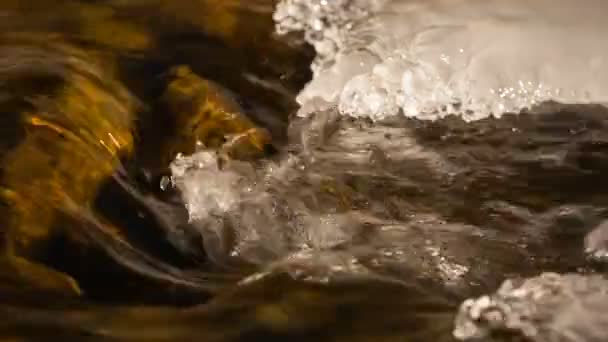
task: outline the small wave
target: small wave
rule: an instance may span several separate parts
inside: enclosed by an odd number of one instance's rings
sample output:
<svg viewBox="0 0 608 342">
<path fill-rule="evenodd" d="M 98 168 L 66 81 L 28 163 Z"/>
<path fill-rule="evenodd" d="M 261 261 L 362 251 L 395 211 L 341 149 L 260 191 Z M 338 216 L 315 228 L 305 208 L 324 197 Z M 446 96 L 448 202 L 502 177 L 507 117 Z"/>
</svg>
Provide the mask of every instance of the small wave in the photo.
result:
<svg viewBox="0 0 608 342">
<path fill-rule="evenodd" d="M 450 124 L 444 119 L 430 123 L 407 118 L 374 123 L 341 115 L 333 108 L 313 116 L 295 119 L 290 126 L 290 144 L 272 159 L 253 163 L 231 160 L 218 165 L 217 152 L 203 149 L 192 155 L 179 157 L 172 164 L 172 180 L 188 210 L 192 227 L 202 238 L 205 250 L 216 263 L 225 265 L 242 260 L 266 268 L 277 263 L 301 266 L 307 256 L 318 262 L 307 273 L 322 272 L 317 279 L 345 272 L 362 274 L 379 273 L 403 280 L 412 274 L 453 287 L 469 289 L 509 272 L 524 272 L 552 265 L 560 268 L 586 264 L 581 258 L 582 244 L 573 243 L 567 251 L 555 242 L 562 236 L 582 236 L 597 224 L 600 208 L 604 206 L 601 188 L 594 185 L 603 164 L 601 152 L 589 166 L 577 158 L 588 137 L 597 136 L 604 126 L 605 109 L 593 114 L 514 115 L 468 123 Z M 577 136 L 555 124 L 557 120 L 593 127 Z M 564 190 L 571 194 L 571 198 L 563 197 Z M 540 149 L 545 157 L 537 158 Z M 473 262 L 482 257 L 485 263 Z M 558 260 L 553 255 L 565 256 Z"/>
</svg>

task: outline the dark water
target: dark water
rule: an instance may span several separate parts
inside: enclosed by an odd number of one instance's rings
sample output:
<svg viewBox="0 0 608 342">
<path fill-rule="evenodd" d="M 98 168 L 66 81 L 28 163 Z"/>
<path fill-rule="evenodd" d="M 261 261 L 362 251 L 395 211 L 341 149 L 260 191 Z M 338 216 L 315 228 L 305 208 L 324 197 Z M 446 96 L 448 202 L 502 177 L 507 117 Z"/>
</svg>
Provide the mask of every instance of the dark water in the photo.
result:
<svg viewBox="0 0 608 342">
<path fill-rule="evenodd" d="M 0 267 L 0 340 L 23 341 L 450 341 L 458 304 L 466 298 L 494 291 L 506 278 L 535 276 L 541 272 L 603 272 L 602 265 L 590 262 L 583 252 L 584 237 L 608 216 L 608 185 L 602 180 L 608 166 L 608 114 L 602 106 L 557 106 L 544 115 L 519 114 L 467 123 L 453 117 L 429 123 L 403 119 L 377 123 L 340 118 L 331 109 L 312 119 L 293 119 L 294 97 L 310 76 L 311 50 L 293 38 L 274 37 L 271 1 L 84 1 L 7 1 L 0 3 L 0 159 L 3 256 Z M 159 184 L 176 152 L 194 153 L 193 136 L 215 150 L 227 145 L 213 133 L 239 133 L 252 127 L 268 130 L 273 142 L 256 145 L 258 134 L 248 135 L 227 152 L 229 160 L 258 151 L 256 159 L 227 164 L 210 178 L 233 174 L 270 200 L 241 200 L 237 211 L 191 222 L 176 189 L 161 190 Z M 188 92 L 207 80 L 217 83 L 204 123 L 189 121 L 197 97 Z M 178 65 L 187 65 L 197 77 L 176 85 L 176 94 L 167 95 Z M 246 251 L 233 253 L 249 229 L 260 235 Z M 261 179 L 271 173 L 269 165 L 286 165 L 286 175 L 264 183 Z M 296 212 L 301 214 L 315 231 L 296 234 Z M 216 242 L 207 231 L 218 221 L 223 235 Z M 240 118 L 225 120 L 222 113 L 236 105 Z M 260 210 L 279 205 L 281 214 L 266 216 Z M 299 254 L 303 241 L 309 245 L 314 238 L 322 241 Z M 323 232 L 339 232 L 339 238 L 318 238 Z M 254 165 L 254 172 L 244 171 L 244 165 Z"/>
</svg>

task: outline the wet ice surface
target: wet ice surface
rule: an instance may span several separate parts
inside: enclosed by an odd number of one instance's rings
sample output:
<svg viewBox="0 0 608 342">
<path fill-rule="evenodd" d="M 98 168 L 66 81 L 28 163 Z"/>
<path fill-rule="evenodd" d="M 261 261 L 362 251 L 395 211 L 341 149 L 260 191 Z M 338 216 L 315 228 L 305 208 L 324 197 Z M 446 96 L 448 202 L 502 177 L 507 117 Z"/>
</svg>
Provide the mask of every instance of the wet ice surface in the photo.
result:
<svg viewBox="0 0 608 342">
<path fill-rule="evenodd" d="M 275 17 L 281 31 L 302 31 L 317 51 L 313 81 L 299 94 L 300 116 L 291 122 L 288 145 L 275 158 L 253 164 L 231 161 L 220 166 L 214 151 L 202 150 L 190 156 L 181 156 L 172 165 L 173 181 L 187 207 L 193 228 L 202 238 L 206 252 L 215 263 L 228 266 L 238 261 L 256 265 L 260 272 L 240 281 L 245 285 L 283 271 L 300 281 L 326 284 L 350 277 L 381 279 L 404 284 L 424 284 L 429 288 L 448 292 L 461 299 L 495 291 L 505 279 L 529 278 L 520 285 L 508 280 L 495 295 L 465 302 L 456 320 L 453 335 L 459 339 L 557 341 L 603 341 L 608 333 L 601 312 L 608 312 L 607 282 L 593 273 L 601 271 L 607 248 L 608 187 L 603 179 L 608 169 L 608 109 L 598 105 L 564 105 L 546 100 L 570 103 L 606 103 L 608 67 L 603 59 L 607 52 L 601 38 L 608 28 L 601 15 L 605 3 L 593 0 L 578 2 L 567 0 L 505 1 L 361 1 L 285 0 L 278 5 Z M 544 272 L 572 273 L 533 278 Z"/>
<path fill-rule="evenodd" d="M 608 91 L 604 81 L 608 75 L 607 50 L 603 38 L 608 26 L 603 17 L 607 4 L 600 0 L 552 0 L 518 1 L 486 0 L 437 1 L 407 0 L 362 1 L 284 0 L 278 7 L 275 16 L 280 32 L 304 31 L 308 41 L 317 48 L 318 56 L 313 68 L 316 76 L 299 95 L 298 100 L 302 105 L 317 97 L 338 104 L 343 114 L 359 117 L 381 118 L 402 113 L 408 116 L 431 119 L 455 113 L 469 120 L 530 108 L 548 99 L 568 103 L 607 103 Z M 308 110 L 300 112 L 305 116 Z"/>
</svg>

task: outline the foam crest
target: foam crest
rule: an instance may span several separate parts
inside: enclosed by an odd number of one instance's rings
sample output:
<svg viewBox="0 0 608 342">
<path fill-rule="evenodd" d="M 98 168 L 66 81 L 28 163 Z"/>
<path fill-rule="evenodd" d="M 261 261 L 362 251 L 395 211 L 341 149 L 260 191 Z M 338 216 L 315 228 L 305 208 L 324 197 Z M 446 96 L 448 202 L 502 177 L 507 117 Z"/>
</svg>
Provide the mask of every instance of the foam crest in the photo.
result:
<svg viewBox="0 0 608 342">
<path fill-rule="evenodd" d="M 606 310 L 607 296 L 607 279 L 598 275 L 587 276 L 575 274 L 560 275 L 552 273 L 545 273 L 537 277 L 525 279 L 510 279 L 505 281 L 495 294 L 465 301 L 461 306 L 456 319 L 454 335 L 458 340 L 475 341 L 486 339 L 496 335 L 510 337 L 514 340 L 518 337 L 533 341 L 598 341 L 608 339 L 608 332 L 605 328 L 608 318 L 602 313 Z"/>
<path fill-rule="evenodd" d="M 298 102 L 304 106 L 299 114 L 304 116 L 314 111 L 316 107 L 305 104 L 317 98 L 337 105 L 342 114 L 357 117 L 368 117 L 378 120 L 399 114 L 424 119 L 436 119 L 452 114 L 471 120 L 525 110 L 534 110 L 538 104 L 551 100 L 564 103 L 608 103 L 608 87 L 604 81 L 608 75 L 608 48 L 603 42 L 604 33 L 608 31 L 608 25 L 603 17 L 608 5 L 600 0 L 539 0 L 529 1 L 471 0 L 399 1 L 393 0 L 369 2 L 368 6 L 356 1 L 306 1 L 284 0 L 277 8 L 275 18 L 280 33 L 291 31 L 304 31 L 306 40 L 316 48 L 318 56 L 313 66 L 314 78 L 299 95 Z"/>
</svg>

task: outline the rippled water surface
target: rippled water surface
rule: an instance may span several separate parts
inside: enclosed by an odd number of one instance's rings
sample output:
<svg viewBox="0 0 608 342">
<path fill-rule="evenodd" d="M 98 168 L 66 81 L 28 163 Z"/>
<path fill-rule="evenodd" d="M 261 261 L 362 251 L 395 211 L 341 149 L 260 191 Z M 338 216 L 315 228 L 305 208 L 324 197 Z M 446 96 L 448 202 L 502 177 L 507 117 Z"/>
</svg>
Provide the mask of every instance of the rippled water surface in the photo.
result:
<svg viewBox="0 0 608 342">
<path fill-rule="evenodd" d="M 269 0 L 5 1 L 0 3 L 0 131 L 2 238 L 0 261 L 0 340 L 15 341 L 504 341 L 607 341 L 608 335 L 608 281 L 604 277 L 608 255 L 608 182 L 608 117 L 604 36 L 607 32 L 601 1 L 353 0 Z"/>
</svg>

